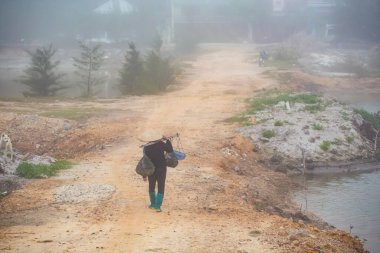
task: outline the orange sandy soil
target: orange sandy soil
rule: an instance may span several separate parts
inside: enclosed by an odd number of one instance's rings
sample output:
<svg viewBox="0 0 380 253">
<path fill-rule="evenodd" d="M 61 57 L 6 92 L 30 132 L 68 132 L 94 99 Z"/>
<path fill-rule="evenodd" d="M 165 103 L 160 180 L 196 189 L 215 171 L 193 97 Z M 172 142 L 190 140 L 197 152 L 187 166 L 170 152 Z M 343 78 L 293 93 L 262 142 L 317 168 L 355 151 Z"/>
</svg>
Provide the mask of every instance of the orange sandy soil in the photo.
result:
<svg viewBox="0 0 380 253">
<path fill-rule="evenodd" d="M 259 252 L 364 252 L 361 242 L 336 229 L 322 229 L 294 218 L 281 217 L 274 212 L 261 211 L 264 206 L 290 211 L 295 210 L 290 198 L 290 191 L 295 187 L 284 174 L 271 171 L 260 164 L 260 155 L 252 151 L 252 144 L 237 133 L 237 126 L 225 123 L 225 119 L 244 111 L 245 105 L 244 100 L 263 88 L 269 89 L 278 86 L 274 80 L 264 79 L 259 68 L 249 60 L 256 52 L 253 45 L 220 45 L 205 47 L 193 61 L 187 62 L 190 66 L 182 77 L 181 82 L 173 91 L 160 95 L 107 100 L 75 101 L 0 101 L 0 130 L 7 130 L 12 137 L 15 148 L 24 154 L 47 154 L 57 157 L 74 159 L 77 165 L 54 178 L 29 180 L 24 187 L 0 199 L 0 252 Z M 148 199 L 147 184 L 133 171 L 142 153 L 139 147 L 147 129 L 154 129 L 155 133 L 179 132 L 187 157 L 177 168 L 168 170 L 166 190 L 162 213 L 157 213 L 147 208 Z M 89 183 L 110 184 L 117 188 L 110 199 L 75 203 L 59 203 L 54 198 L 54 192 L 57 186 Z M 80 123 L 68 120 L 71 129 L 62 130 L 63 120 L 40 116 L 24 117 L 48 110 L 81 107 L 97 112 L 88 119 L 81 119 Z"/>
</svg>

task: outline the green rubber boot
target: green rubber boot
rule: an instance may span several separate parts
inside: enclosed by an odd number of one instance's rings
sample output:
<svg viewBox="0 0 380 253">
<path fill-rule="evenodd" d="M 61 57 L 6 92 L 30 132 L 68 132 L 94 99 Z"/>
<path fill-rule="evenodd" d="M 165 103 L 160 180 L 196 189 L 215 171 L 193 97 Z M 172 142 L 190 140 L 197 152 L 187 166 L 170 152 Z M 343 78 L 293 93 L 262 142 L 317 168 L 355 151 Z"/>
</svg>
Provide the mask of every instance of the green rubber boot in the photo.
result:
<svg viewBox="0 0 380 253">
<path fill-rule="evenodd" d="M 155 201 L 155 205 L 154 209 L 155 208 L 157 212 L 161 212 L 162 210 L 161 211 L 161 207 L 163 200 L 163 194 L 159 193 L 157 193 Z"/>
<path fill-rule="evenodd" d="M 155 192 L 149 192 L 150 199 L 150 203 L 151 203 L 148 207 L 148 208 L 155 209 L 156 203 L 156 197 Z"/>
</svg>

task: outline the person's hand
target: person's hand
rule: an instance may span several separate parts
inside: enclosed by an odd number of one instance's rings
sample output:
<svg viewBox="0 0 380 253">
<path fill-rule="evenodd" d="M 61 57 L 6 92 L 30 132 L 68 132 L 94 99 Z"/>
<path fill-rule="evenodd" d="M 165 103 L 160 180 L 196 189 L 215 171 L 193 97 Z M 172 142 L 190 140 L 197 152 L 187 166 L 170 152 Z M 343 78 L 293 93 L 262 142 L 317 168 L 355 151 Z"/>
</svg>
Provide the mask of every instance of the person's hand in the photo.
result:
<svg viewBox="0 0 380 253">
<path fill-rule="evenodd" d="M 147 177 L 145 176 L 143 176 L 143 181 L 147 181 Z"/>
</svg>

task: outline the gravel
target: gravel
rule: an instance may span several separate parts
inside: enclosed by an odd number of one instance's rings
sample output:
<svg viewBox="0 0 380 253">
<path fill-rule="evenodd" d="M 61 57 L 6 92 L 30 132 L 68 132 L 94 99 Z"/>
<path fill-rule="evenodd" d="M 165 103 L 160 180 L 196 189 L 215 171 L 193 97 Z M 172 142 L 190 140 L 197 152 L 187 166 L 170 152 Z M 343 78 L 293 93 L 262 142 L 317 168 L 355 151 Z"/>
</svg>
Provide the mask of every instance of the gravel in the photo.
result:
<svg viewBox="0 0 380 253">
<path fill-rule="evenodd" d="M 56 201 L 59 202 L 80 203 L 81 202 L 109 199 L 116 190 L 114 186 L 105 184 L 73 184 L 69 185 L 65 185 L 57 188 L 54 194 Z"/>
<path fill-rule="evenodd" d="M 371 146 L 368 140 L 362 137 L 356 128 L 353 123 L 355 114 L 351 108 L 336 102 L 325 100 L 324 103 L 329 104 L 324 110 L 313 113 L 307 111 L 304 104 L 294 104 L 290 110 L 286 109 L 283 102 L 258 113 L 255 116 L 258 122 L 262 122 L 251 126 L 241 128 L 240 132 L 251 138 L 254 144 L 261 150 L 270 157 L 274 155 L 293 160 L 301 161 L 302 157 L 302 148 L 305 152 L 306 158 L 315 161 L 345 161 L 355 159 L 368 157 L 371 153 Z M 264 138 L 262 133 L 266 130 L 272 130 L 275 136 L 271 138 Z M 331 142 L 331 147 L 326 151 L 322 150 L 320 146 L 324 141 Z M 275 125 L 276 121 L 283 122 L 283 125 L 279 126 Z M 315 129 L 315 125 L 320 125 L 322 129 Z M 347 141 L 348 138 L 352 138 L 352 141 Z"/>
</svg>

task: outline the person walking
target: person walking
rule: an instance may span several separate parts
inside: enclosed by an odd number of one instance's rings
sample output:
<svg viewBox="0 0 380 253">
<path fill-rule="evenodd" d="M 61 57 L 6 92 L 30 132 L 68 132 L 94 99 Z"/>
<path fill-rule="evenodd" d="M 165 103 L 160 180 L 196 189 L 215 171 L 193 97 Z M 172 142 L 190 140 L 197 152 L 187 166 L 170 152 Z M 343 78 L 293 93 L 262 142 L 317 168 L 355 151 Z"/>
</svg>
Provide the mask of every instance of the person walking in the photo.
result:
<svg viewBox="0 0 380 253">
<path fill-rule="evenodd" d="M 150 176 L 148 176 L 149 186 L 149 191 L 150 203 L 149 208 L 155 209 L 156 211 L 161 212 L 161 206 L 163 202 L 165 187 L 167 168 L 165 156 L 165 152 L 173 152 L 172 144 L 169 137 L 164 136 L 159 140 L 150 142 L 144 145 L 144 151 L 146 155 L 150 158 L 155 167 L 154 173 Z M 157 195 L 155 191 L 157 183 L 157 191 Z M 147 177 L 143 177 L 145 182 Z"/>
</svg>

